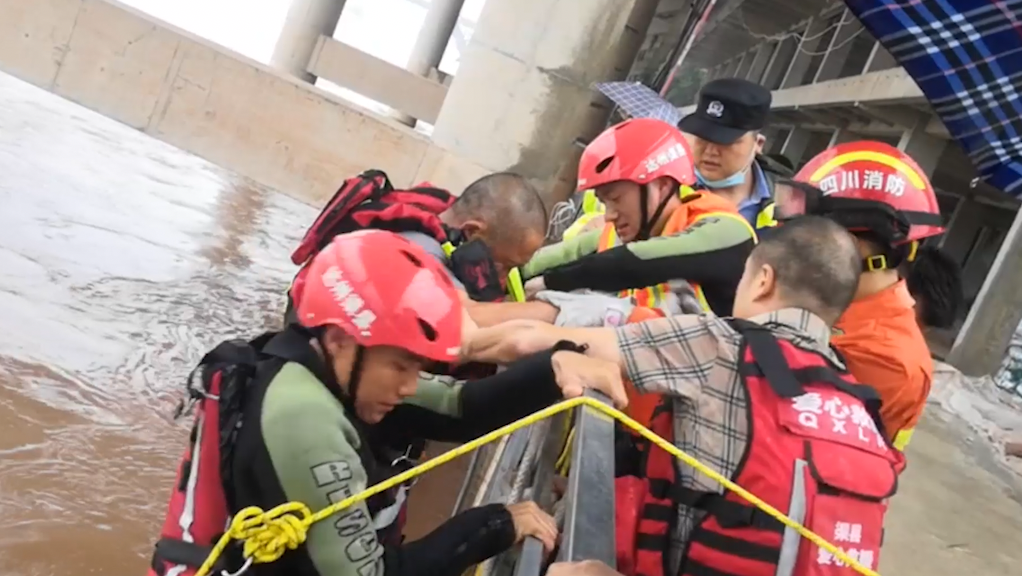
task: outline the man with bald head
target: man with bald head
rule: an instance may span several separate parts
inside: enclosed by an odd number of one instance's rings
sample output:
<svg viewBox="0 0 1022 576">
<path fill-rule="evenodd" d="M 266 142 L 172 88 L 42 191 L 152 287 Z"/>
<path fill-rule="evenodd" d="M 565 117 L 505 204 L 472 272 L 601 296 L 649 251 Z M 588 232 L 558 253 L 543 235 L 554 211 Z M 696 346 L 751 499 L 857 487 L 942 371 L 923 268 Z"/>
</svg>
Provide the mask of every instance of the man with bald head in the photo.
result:
<svg viewBox="0 0 1022 576">
<path fill-rule="evenodd" d="M 368 228 L 390 230 L 418 245 L 443 264 L 449 278 L 462 295 L 467 311 L 466 326 L 491 325 L 509 317 L 519 317 L 517 309 L 486 306 L 504 298 L 506 280 L 511 269 L 525 264 L 542 245 L 546 235 L 548 220 L 547 210 L 537 188 L 521 175 L 509 172 L 490 173 L 472 182 L 457 196 L 423 183 L 407 191 L 395 191 L 381 171 L 368 171 L 345 182 L 307 233 L 296 253 L 311 252 L 297 257 L 296 263 L 307 260 L 313 249 L 338 234 Z M 289 290 L 289 301 L 285 321 L 294 321 L 295 300 L 304 282 L 304 265 Z"/>
<path fill-rule="evenodd" d="M 480 178 L 469 185 L 450 208 L 439 217 L 450 228 L 460 231 L 466 238 L 482 240 L 488 246 L 500 276 L 504 278 L 512 268 L 524 265 L 543 244 L 548 226 L 547 210 L 537 189 L 523 176 L 508 172 L 498 172 Z"/>
<path fill-rule="evenodd" d="M 865 564 L 877 558 L 885 506 L 879 497 L 867 502 L 853 494 L 893 495 L 900 456 L 883 433 L 876 391 L 855 381 L 830 345 L 831 327 L 852 301 L 863 266 L 856 242 L 845 228 L 824 217 L 806 216 L 785 223 L 757 245 L 747 260 L 734 302 L 734 318 L 720 318 L 710 314 L 680 315 L 615 328 L 561 328 L 522 320 L 477 331 L 464 347 L 471 358 L 508 361 L 566 341 L 588 346 L 586 354 L 616 363 L 639 392 L 661 394 L 665 399 L 663 416 L 652 424 L 653 431 L 786 514 L 812 518 L 816 505 L 811 497 L 798 504 L 792 494 L 816 493 L 815 479 L 804 480 L 805 463 L 827 469 L 827 485 L 843 487 L 829 504 L 828 517 L 858 520 L 867 508 L 871 522 L 862 521 L 860 561 Z M 724 546 L 718 554 L 704 553 L 734 539 L 762 542 L 756 561 L 771 563 L 754 573 L 774 573 L 780 558 L 795 559 L 799 539 L 779 538 L 786 528 L 738 499 L 724 497 L 722 486 L 682 462 L 673 462 L 663 451 L 647 449 L 646 467 L 629 472 L 650 482 L 646 486 L 671 486 L 652 498 L 650 487 L 637 498 L 621 483 L 616 492 L 638 502 L 638 550 L 618 545 L 618 565 L 627 573 L 658 574 L 657 566 L 667 566 L 666 574 L 734 573 L 734 565 L 743 565 L 742 548 Z M 610 575 L 618 573 L 599 562 L 556 564 L 547 573 L 552 576 L 577 574 Z M 645 511 L 665 508 L 673 503 L 676 518 L 663 509 L 656 518 L 644 516 Z M 826 537 L 833 536 L 834 526 L 813 528 Z M 649 533 L 650 526 L 660 526 L 660 533 Z M 812 455 L 804 450 L 812 442 Z"/>
</svg>

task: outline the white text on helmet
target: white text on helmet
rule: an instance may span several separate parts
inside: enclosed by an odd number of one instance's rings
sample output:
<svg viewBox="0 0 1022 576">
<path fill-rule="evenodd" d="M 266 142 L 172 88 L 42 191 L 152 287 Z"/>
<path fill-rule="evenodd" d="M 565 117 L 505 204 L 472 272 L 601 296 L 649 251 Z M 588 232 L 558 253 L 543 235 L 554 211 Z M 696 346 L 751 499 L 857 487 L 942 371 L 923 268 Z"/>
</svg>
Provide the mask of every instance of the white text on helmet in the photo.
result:
<svg viewBox="0 0 1022 576">
<path fill-rule="evenodd" d="M 322 278 L 325 287 L 329 289 L 334 299 L 348 317 L 354 326 L 361 331 L 362 336 L 367 336 L 371 334 L 370 328 L 376 319 L 376 315 L 370 310 L 364 308 L 365 304 L 361 296 L 355 293 L 350 283 L 343 279 L 343 274 L 337 266 L 332 266 L 323 273 Z"/>
<path fill-rule="evenodd" d="M 905 179 L 897 174 L 886 174 L 879 170 L 845 170 L 836 174 L 832 174 L 822 179 L 819 184 L 819 188 L 826 194 L 838 193 L 850 190 L 873 190 L 887 193 L 900 198 L 904 193 L 906 185 Z"/>
<path fill-rule="evenodd" d="M 668 164 L 680 158 L 686 157 L 686 153 L 684 148 L 679 142 L 665 150 L 657 154 L 646 159 L 644 163 L 647 173 L 651 173 Z"/>
</svg>

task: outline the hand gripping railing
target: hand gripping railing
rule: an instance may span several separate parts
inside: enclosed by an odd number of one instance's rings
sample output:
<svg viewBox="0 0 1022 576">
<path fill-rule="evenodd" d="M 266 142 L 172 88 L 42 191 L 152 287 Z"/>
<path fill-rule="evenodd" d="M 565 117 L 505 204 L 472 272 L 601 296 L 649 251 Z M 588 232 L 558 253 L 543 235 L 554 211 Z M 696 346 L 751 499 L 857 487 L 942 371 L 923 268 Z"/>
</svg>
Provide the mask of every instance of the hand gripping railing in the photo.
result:
<svg viewBox="0 0 1022 576">
<path fill-rule="evenodd" d="M 614 420 L 590 407 L 581 406 L 576 409 L 574 443 L 566 490 L 563 497 L 564 519 L 561 538 L 557 556 L 557 561 L 600 560 L 612 567 L 616 565 L 614 533 Z M 555 424 L 547 434 L 545 450 L 537 467 L 535 486 L 549 489 L 554 465 L 561 448 L 562 430 Z M 546 565 L 542 545 L 536 538 L 528 538 L 523 545 L 515 567 L 514 576 L 539 576 L 544 573 Z M 609 405 L 608 399 L 598 392 L 587 391 L 586 395 Z M 549 510 L 547 498 L 537 498 L 537 503 Z"/>
</svg>

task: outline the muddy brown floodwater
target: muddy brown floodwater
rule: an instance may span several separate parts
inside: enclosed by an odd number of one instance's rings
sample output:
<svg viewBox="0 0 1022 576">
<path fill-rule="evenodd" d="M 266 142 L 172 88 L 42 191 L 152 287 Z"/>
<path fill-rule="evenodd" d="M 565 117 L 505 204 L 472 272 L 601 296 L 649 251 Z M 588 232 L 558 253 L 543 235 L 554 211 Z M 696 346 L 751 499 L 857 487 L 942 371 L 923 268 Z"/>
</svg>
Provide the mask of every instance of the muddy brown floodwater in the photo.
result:
<svg viewBox="0 0 1022 576">
<path fill-rule="evenodd" d="M 187 423 L 172 423 L 169 417 L 190 367 L 207 347 L 226 337 L 254 334 L 280 316 L 282 291 L 293 271 L 288 254 L 315 213 L 311 208 L 230 175 L 201 160 L 0 73 L 0 453 L 0 565 L 5 576 L 142 573 L 163 511 Z"/>
<path fill-rule="evenodd" d="M 224 171 L 204 161 L 6 75 L 0 74 L 0 403 L 0 572 L 5 576 L 61 576 L 67 574 L 144 574 L 190 422 L 172 422 L 170 415 L 181 396 L 186 375 L 206 350 L 225 338 L 255 335 L 280 323 L 284 291 L 294 271 L 288 255 L 316 213 L 313 208 Z M 427 476 L 413 497 L 408 532 L 412 539 L 446 519 L 465 469 L 464 461 Z"/>
</svg>

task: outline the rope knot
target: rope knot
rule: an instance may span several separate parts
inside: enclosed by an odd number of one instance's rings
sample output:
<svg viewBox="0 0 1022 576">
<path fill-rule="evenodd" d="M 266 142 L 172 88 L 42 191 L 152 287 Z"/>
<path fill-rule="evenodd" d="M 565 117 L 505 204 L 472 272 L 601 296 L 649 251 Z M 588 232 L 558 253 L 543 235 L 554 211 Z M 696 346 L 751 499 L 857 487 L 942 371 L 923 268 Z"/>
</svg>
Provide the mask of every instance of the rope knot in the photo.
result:
<svg viewBox="0 0 1022 576">
<path fill-rule="evenodd" d="M 228 532 L 232 538 L 243 542 L 243 556 L 247 559 L 252 559 L 257 563 L 265 563 L 275 561 L 287 550 L 293 550 L 305 542 L 308 529 L 312 522 L 312 514 L 309 508 L 302 503 L 290 502 L 276 507 L 266 512 L 256 506 L 242 509 L 233 519 Z"/>
</svg>

